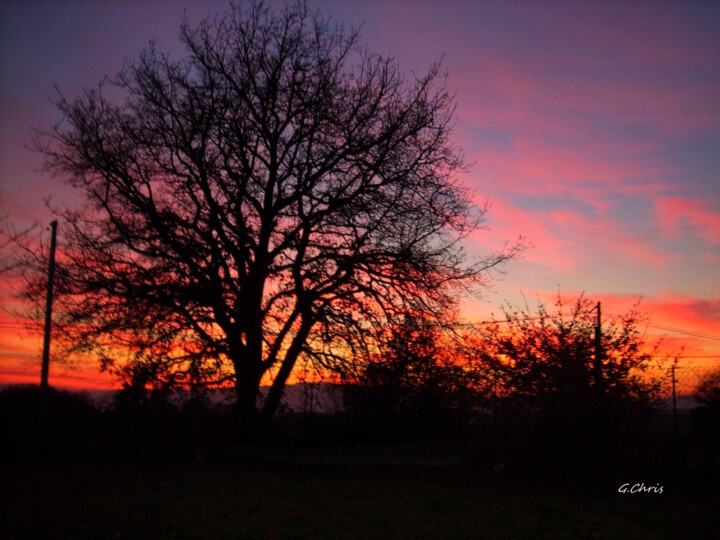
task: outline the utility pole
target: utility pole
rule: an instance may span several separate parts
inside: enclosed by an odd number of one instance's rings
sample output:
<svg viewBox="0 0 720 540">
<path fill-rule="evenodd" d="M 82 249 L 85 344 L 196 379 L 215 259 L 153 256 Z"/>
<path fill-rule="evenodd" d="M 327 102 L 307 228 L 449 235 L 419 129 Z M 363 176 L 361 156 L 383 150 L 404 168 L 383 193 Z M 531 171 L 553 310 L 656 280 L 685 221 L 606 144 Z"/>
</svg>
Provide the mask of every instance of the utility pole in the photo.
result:
<svg viewBox="0 0 720 540">
<path fill-rule="evenodd" d="M 56 237 L 57 229 L 57 220 L 51 221 L 51 239 L 49 259 L 48 278 L 46 299 L 45 320 L 42 361 L 39 418 L 39 430 L 41 443 L 45 443 L 47 435 L 46 430 L 48 413 L 47 409 L 48 403 L 48 384 L 50 343 L 52 319 L 53 286 L 55 267 Z"/>
<path fill-rule="evenodd" d="M 594 380 L 596 388 L 599 389 L 602 382 L 602 333 L 601 310 L 601 304 L 598 300 L 596 308 L 597 312 L 596 316 L 595 335 L 594 367 Z"/>
</svg>

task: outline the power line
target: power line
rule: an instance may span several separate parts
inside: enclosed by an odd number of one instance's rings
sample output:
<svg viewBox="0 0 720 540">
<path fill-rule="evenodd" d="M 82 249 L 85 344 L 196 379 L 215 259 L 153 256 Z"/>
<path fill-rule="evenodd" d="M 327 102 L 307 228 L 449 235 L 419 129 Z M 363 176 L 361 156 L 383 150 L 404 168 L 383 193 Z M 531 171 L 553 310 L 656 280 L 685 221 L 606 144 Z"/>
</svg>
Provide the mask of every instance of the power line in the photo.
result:
<svg viewBox="0 0 720 540">
<path fill-rule="evenodd" d="M 684 359 L 720 359 L 720 354 L 713 355 L 669 355 L 673 358 Z M 661 358 L 659 357 L 665 358 L 665 356 L 655 356 L 655 358 Z"/>
<path fill-rule="evenodd" d="M 720 341 L 720 337 L 710 335 L 690 330 L 687 330 L 669 326 L 656 324 L 648 322 L 644 324 L 649 327 L 666 331 L 714 341 Z M 490 324 L 507 324 L 513 321 L 506 319 L 498 319 L 496 320 L 489 320 L 479 321 L 475 324 L 479 325 Z M 522 314 L 519 319 L 522 321 L 532 321 L 541 320 L 543 317 L 538 316 L 522 317 Z M 614 313 L 612 317 L 618 317 Z"/>
<path fill-rule="evenodd" d="M 660 325 L 655 324 L 647 323 L 647 326 L 653 328 L 671 332 L 709 340 L 720 341 L 720 337 L 711 336 L 709 335 L 697 332 Z"/>
<path fill-rule="evenodd" d="M 694 331 L 650 323 L 645 323 L 645 325 L 649 327 L 666 331 L 714 341 L 720 341 L 720 337 L 713 336 Z M 506 324 L 514 322 L 506 319 L 499 319 L 495 320 L 490 320 L 478 321 L 475 325 L 496 324 Z M 530 317 L 524 317 L 520 316 L 520 322 L 541 320 L 543 317 L 534 316 Z M 467 326 L 473 326 L 471 324 Z"/>
</svg>

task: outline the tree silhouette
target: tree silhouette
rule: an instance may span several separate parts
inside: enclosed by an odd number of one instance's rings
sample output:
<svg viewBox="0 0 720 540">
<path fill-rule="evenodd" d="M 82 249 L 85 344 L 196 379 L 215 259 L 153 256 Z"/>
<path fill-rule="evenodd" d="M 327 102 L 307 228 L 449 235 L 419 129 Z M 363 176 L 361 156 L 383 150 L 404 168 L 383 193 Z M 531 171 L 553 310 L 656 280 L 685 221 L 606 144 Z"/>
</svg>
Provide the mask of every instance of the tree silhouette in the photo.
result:
<svg viewBox="0 0 720 540">
<path fill-rule="evenodd" d="M 527 416 L 534 422 L 538 420 L 547 421 L 553 427 L 573 434 L 616 428 L 635 414 L 650 410 L 658 396 L 659 382 L 645 373 L 652 364 L 653 350 L 646 348 L 637 326 L 643 320 L 636 308 L 619 317 L 613 317 L 602 326 L 598 350 L 595 304 L 581 295 L 574 303 L 568 313 L 559 298 L 556 313 L 550 313 L 544 304 L 540 305 L 536 314 L 511 308 L 504 309 L 504 320 L 495 321 L 484 328 L 481 355 L 498 374 L 501 402 L 514 413 Z"/>
<path fill-rule="evenodd" d="M 396 436 L 431 437 L 437 434 L 447 434 L 460 427 L 478 401 L 480 374 L 468 360 L 462 337 L 447 328 L 438 326 L 436 319 L 406 316 L 391 328 L 385 328 L 378 340 L 379 348 L 360 367 L 360 371 L 345 391 L 345 405 L 347 412 L 377 436 Z"/>
<path fill-rule="evenodd" d="M 716 409 L 720 409 L 720 369 L 716 369 L 707 372 L 702 375 L 695 389 L 694 396 L 700 403 L 706 406 L 712 407 Z"/>
<path fill-rule="evenodd" d="M 713 369 L 703 374 L 694 390 L 694 397 L 701 404 L 692 410 L 693 433 L 699 436 L 703 439 L 708 438 L 717 440 L 720 436 L 720 369 Z M 709 463 L 714 463 L 717 469 L 717 450 L 707 447 L 702 447 L 705 454 L 702 459 Z"/>
<path fill-rule="evenodd" d="M 143 364 L 175 385 L 234 383 L 241 423 L 251 425 L 256 418 L 259 385 L 265 376 L 273 382 L 260 416 L 270 418 L 278 407 L 284 386 L 302 354 L 338 370 L 369 337 L 365 327 L 385 324 L 399 313 L 439 314 L 454 306 L 456 287 L 485 282 L 488 271 L 517 253 L 518 244 L 481 259 L 467 261 L 457 241 L 477 229 L 487 208 L 475 208 L 456 175 L 465 168 L 461 152 L 450 140 L 454 103 L 436 64 L 423 77 L 406 77 L 391 59 L 370 53 L 358 46 L 358 33 L 337 27 L 301 3 L 293 3 L 276 13 L 256 2 L 248 7 L 232 5 L 227 13 L 192 27 L 185 21 L 179 30 L 187 55 L 176 61 L 151 45 L 114 78 L 72 100 L 57 98 L 62 122 L 36 137 L 36 146 L 46 157 L 47 167 L 84 195 L 82 207 L 58 209 L 64 238 L 56 295 L 65 309 L 58 322 L 74 349 L 95 351 L 110 371 L 136 373 Z"/>
</svg>

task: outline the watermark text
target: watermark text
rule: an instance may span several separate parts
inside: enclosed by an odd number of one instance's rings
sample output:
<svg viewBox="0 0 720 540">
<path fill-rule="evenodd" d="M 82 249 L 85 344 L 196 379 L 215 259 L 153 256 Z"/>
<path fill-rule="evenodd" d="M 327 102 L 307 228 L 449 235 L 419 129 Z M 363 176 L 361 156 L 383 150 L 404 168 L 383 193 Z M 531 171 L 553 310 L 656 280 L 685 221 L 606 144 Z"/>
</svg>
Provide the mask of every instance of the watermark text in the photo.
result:
<svg viewBox="0 0 720 540">
<path fill-rule="evenodd" d="M 641 493 L 652 493 L 659 494 L 663 493 L 663 486 L 659 484 L 646 486 L 644 483 L 638 483 L 634 484 L 626 483 L 622 485 L 617 491 L 624 494 L 628 493 L 632 494 Z"/>
</svg>

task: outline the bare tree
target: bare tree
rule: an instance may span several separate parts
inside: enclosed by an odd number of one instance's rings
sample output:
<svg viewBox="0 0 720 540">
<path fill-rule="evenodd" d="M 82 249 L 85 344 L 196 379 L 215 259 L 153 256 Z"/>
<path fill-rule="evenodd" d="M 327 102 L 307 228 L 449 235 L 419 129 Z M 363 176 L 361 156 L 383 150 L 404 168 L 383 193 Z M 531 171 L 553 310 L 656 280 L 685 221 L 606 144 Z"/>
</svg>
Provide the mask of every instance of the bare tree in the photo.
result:
<svg viewBox="0 0 720 540">
<path fill-rule="evenodd" d="M 479 227 L 487 208 L 475 208 L 456 175 L 466 168 L 460 151 L 450 140 L 454 103 L 436 64 L 423 77 L 406 77 L 392 59 L 372 54 L 358 46 L 358 33 L 334 26 L 301 3 L 293 3 L 276 13 L 257 3 L 246 8 L 234 4 L 226 13 L 192 27 L 185 21 L 179 30 L 187 55 L 175 61 L 151 45 L 114 78 L 72 100 L 58 97 L 61 123 L 36 137 L 36 146 L 46 157 L 47 168 L 86 195 L 84 207 L 57 209 L 64 222 L 64 252 L 58 294 L 66 307 L 59 323 L 74 347 L 99 353 L 106 369 L 120 372 L 144 366 L 177 385 L 234 383 L 241 420 L 247 424 L 256 418 L 259 384 L 269 375 L 273 382 L 260 414 L 269 419 L 277 408 L 285 385 L 300 355 L 308 355 L 328 368 L 340 368 L 365 341 L 367 325 L 387 324 L 400 312 L 439 314 L 453 308 L 458 288 L 485 282 L 489 271 L 517 253 L 517 244 L 479 260 L 467 261 L 458 241 Z M 104 91 L 109 86 L 124 99 L 109 99 Z"/>
</svg>

